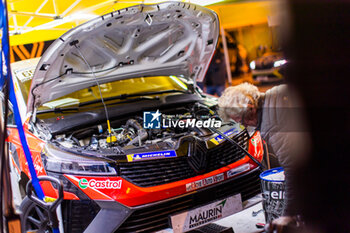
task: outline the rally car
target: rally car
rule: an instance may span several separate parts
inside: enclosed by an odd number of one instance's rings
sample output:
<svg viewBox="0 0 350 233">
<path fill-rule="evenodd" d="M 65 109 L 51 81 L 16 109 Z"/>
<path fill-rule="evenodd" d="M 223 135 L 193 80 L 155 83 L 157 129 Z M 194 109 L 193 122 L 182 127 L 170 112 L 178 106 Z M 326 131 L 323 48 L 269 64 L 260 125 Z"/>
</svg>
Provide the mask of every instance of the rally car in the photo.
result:
<svg viewBox="0 0 350 233">
<path fill-rule="evenodd" d="M 249 133 L 243 126 L 233 121 L 223 122 L 216 112 L 217 108 L 216 100 L 200 91 L 195 81 L 203 79 L 217 44 L 219 25 L 217 15 L 211 10 L 190 3 L 167 2 L 154 5 L 140 5 L 109 13 L 77 27 L 64 34 L 51 45 L 40 59 L 28 60 L 13 64 L 12 68 L 15 90 L 27 139 L 38 176 L 46 175 L 57 178 L 64 183 L 64 200 L 61 204 L 59 213 L 60 229 L 67 233 L 90 232 L 151 232 L 171 227 L 178 232 L 190 230 L 226 216 L 248 199 L 260 193 L 260 167 L 243 150 L 247 150 L 258 162 L 263 160 L 263 144 L 258 131 Z M 28 232 L 46 232 L 50 229 L 45 211 L 26 198 L 24 190 L 27 183 L 31 178 L 15 124 L 9 119 L 8 138 L 11 160 L 11 174 L 17 180 L 13 183 L 16 203 L 22 211 L 24 230 Z M 57 185 L 46 182 L 42 186 L 45 196 L 55 198 Z M 193 210 L 200 206 L 211 209 L 197 215 Z M 178 216 L 188 213 L 188 222 Z"/>
</svg>

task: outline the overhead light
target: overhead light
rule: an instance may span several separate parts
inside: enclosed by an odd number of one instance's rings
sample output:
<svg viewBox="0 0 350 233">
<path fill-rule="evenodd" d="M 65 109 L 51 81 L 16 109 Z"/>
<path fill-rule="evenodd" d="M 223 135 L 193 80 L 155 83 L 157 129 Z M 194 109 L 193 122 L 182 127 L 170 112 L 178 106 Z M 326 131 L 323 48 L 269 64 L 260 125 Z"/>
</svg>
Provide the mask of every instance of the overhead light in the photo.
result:
<svg viewBox="0 0 350 233">
<path fill-rule="evenodd" d="M 253 61 L 250 63 L 250 67 L 253 71 L 256 67 L 255 61 Z"/>
<path fill-rule="evenodd" d="M 193 3 L 198 5 L 205 6 L 221 2 L 225 1 L 223 0 L 188 0 L 187 2 Z"/>
<path fill-rule="evenodd" d="M 274 62 L 274 67 L 278 67 L 283 65 L 288 62 L 284 59 L 280 60 Z"/>
<path fill-rule="evenodd" d="M 223 0 L 176 0 L 174 1 L 182 2 L 186 2 L 195 4 L 203 6 L 205 6 L 221 2 L 225 1 Z M 119 1 L 119 3 L 137 3 L 154 4 L 161 3 L 165 1 L 166 0 L 145 0 L 141 1 L 142 0 L 138 1 Z"/>
<path fill-rule="evenodd" d="M 161 0 L 146 0 L 139 3 L 153 4 L 161 3 L 163 1 Z M 134 3 L 133 1 L 132 3 Z"/>
</svg>

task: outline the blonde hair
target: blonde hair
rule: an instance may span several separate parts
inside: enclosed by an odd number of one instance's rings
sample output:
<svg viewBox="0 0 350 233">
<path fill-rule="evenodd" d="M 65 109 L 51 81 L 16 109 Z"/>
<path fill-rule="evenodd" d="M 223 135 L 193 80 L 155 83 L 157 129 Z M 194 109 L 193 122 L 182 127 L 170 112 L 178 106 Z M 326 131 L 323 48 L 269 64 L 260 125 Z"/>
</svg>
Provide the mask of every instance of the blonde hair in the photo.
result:
<svg viewBox="0 0 350 233">
<path fill-rule="evenodd" d="M 221 96 L 218 101 L 219 108 L 218 112 L 220 116 L 223 120 L 228 120 L 234 117 L 241 117 L 247 112 L 248 108 L 252 106 L 257 107 L 260 96 L 262 95 L 256 86 L 245 82 L 236 86 L 229 87 L 225 90 Z"/>
</svg>

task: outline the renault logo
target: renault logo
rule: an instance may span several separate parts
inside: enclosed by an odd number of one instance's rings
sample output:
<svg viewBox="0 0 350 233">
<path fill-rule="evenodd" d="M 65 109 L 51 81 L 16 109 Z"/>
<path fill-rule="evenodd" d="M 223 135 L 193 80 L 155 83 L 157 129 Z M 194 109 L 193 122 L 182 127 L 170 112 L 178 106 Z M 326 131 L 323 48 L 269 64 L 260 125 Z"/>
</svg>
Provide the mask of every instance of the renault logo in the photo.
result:
<svg viewBox="0 0 350 233">
<path fill-rule="evenodd" d="M 196 140 L 194 142 L 190 143 L 189 142 L 188 155 L 188 162 L 192 169 L 198 174 L 202 174 L 206 172 L 208 162 L 207 159 L 207 150 L 204 144 L 205 143 L 201 143 Z"/>
</svg>

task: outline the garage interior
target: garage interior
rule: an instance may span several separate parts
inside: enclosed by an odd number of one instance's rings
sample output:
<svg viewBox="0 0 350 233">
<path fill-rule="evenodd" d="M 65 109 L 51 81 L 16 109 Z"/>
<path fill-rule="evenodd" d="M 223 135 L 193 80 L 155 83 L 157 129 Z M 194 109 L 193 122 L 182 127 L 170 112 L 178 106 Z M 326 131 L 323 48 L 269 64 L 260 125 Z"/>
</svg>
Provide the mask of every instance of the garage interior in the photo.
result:
<svg viewBox="0 0 350 233">
<path fill-rule="evenodd" d="M 217 50 L 222 49 L 222 62 L 225 70 L 225 88 L 248 82 L 258 87 L 259 91 L 263 93 L 276 86 L 286 84 L 296 89 L 304 105 L 302 109 L 310 137 L 309 150 L 305 152 L 305 159 L 290 182 L 295 189 L 292 200 L 302 217 L 303 228 L 282 229 L 274 231 L 267 231 L 266 216 L 263 211 L 262 194 L 242 203 L 244 210 L 214 222 L 224 228 L 223 232 L 247 233 L 272 232 L 350 232 L 350 227 L 346 220 L 350 217 L 348 209 L 350 206 L 348 198 L 350 180 L 347 172 L 349 168 L 348 161 L 349 150 L 347 141 L 349 129 L 349 93 L 347 89 L 349 71 L 348 66 L 350 50 L 348 44 L 350 20 L 350 4 L 343 1 L 295 1 L 259 0 L 253 1 L 237 0 L 205 1 L 197 0 L 177 2 L 197 4 L 208 8 L 217 14 L 220 24 Z M 68 31 L 99 16 L 140 4 L 157 4 L 164 1 L 150 0 L 106 0 L 102 1 L 92 0 L 76 0 L 72 1 L 52 0 L 29 1 L 25 0 L 7 0 L 9 35 L 9 62 L 13 63 L 34 58 L 40 58 L 55 40 Z M 210 84 L 205 81 L 208 77 L 197 81 L 204 93 L 208 93 Z M 169 227 L 155 232 L 169 233 L 175 231 Z M 202 231 L 199 228 L 190 232 L 210 232 L 207 228 Z M 64 226 L 60 221 L 59 232 L 63 232 Z M 33 76 L 34 70 L 30 70 L 28 74 Z M 286 62 L 287 71 L 283 68 Z M 221 96 L 214 93 L 215 98 Z M 283 62 L 276 66 L 276 62 Z M 211 232 L 220 232 L 216 229 Z"/>
</svg>

